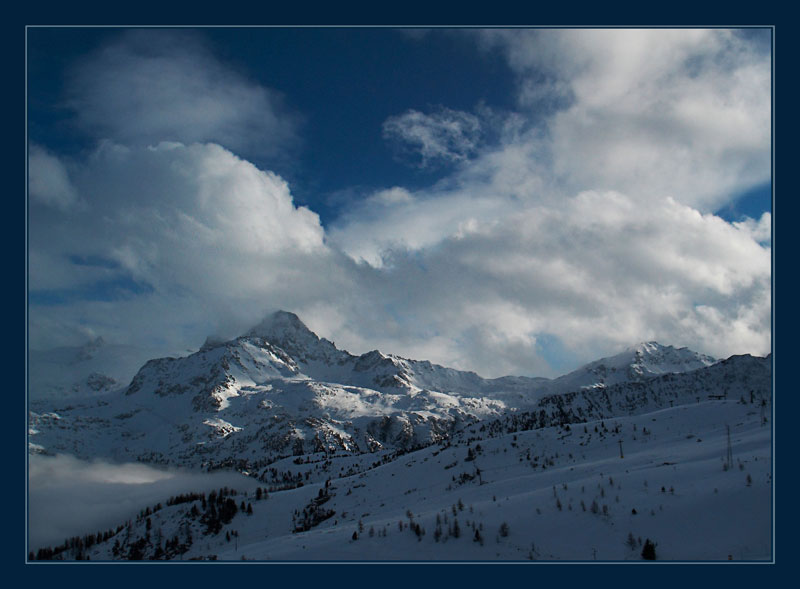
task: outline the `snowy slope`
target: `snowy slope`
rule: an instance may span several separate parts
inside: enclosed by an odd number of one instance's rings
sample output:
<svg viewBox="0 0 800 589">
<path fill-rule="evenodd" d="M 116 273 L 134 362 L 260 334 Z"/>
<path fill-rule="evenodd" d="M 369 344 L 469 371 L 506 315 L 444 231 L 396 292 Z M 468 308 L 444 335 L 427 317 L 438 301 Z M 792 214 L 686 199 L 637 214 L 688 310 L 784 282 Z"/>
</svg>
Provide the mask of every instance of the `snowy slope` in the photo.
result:
<svg viewBox="0 0 800 589">
<path fill-rule="evenodd" d="M 450 560 L 595 560 L 640 561 L 644 542 L 653 540 L 658 560 L 763 560 L 771 558 L 771 428 L 762 421 L 758 405 L 747 402 L 706 400 L 643 414 L 590 422 L 569 428 L 556 426 L 494 435 L 474 425 L 454 440 L 408 453 L 349 456 L 308 455 L 301 460 L 288 459 L 274 465 L 276 472 L 291 472 L 306 482 L 302 487 L 256 494 L 251 487 L 228 495 L 238 508 L 218 529 L 212 525 L 211 495 L 168 506 L 167 501 L 112 530 L 113 534 L 84 550 L 66 547 L 55 558 L 90 557 L 93 561 L 131 558 L 247 560 L 377 560 L 381 561 Z M 729 427 L 732 462 L 727 464 Z"/>
</svg>

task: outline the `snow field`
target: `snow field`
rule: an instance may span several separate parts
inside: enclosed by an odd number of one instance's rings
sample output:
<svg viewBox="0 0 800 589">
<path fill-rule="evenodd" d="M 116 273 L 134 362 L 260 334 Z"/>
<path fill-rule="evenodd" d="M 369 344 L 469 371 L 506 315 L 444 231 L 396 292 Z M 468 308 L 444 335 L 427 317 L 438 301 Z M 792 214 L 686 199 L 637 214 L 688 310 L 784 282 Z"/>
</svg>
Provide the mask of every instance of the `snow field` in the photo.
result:
<svg viewBox="0 0 800 589">
<path fill-rule="evenodd" d="M 658 560 L 760 560 L 771 557 L 771 433 L 750 406 L 728 401 L 681 406 L 646 414 L 553 428 L 505 434 L 485 439 L 477 427 L 464 433 L 466 439 L 448 446 L 433 445 L 373 468 L 382 455 L 334 456 L 312 455 L 308 465 L 285 459 L 272 467 L 310 473 L 304 487 L 270 493 L 269 499 L 256 502 L 249 492 L 254 515 L 239 514 L 217 536 L 205 536 L 198 530 L 187 558 L 215 555 L 219 560 L 342 561 L 399 561 L 590 560 L 641 561 L 641 539 L 655 541 Z M 329 477 L 331 499 L 322 506 L 336 514 L 307 532 L 293 533 L 293 514 L 311 503 Z M 163 511 L 164 536 L 179 527 L 180 516 Z M 732 468 L 722 468 L 727 449 L 726 425 L 731 425 Z M 239 533 L 233 542 L 224 539 L 226 529 Z M 456 539 L 453 528 L 456 520 L 461 532 Z M 624 458 L 619 457 L 619 440 L 623 444 Z M 470 447 L 476 459 L 466 461 Z M 418 523 L 424 531 L 420 536 L 414 530 Z M 500 532 L 504 523 L 508 526 L 507 536 Z M 437 540 L 437 515 L 441 534 Z"/>
</svg>

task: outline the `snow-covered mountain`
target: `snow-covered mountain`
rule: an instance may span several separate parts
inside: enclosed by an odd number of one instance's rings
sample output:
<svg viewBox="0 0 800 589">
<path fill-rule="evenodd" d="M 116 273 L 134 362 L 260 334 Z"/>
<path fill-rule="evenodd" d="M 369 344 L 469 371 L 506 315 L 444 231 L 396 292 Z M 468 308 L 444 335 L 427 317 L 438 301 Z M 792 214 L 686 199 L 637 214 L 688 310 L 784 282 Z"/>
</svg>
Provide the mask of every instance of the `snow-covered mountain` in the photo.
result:
<svg viewBox="0 0 800 589">
<path fill-rule="evenodd" d="M 99 456 L 196 466 L 238 465 L 249 470 L 271 463 L 276 457 L 326 449 L 362 452 L 388 447 L 411 447 L 442 439 L 462 423 L 502 413 L 507 407 L 499 395 L 485 397 L 476 392 L 468 393 L 470 382 L 479 392 L 483 379 L 472 373 L 461 372 L 424 362 L 415 362 L 374 351 L 355 357 L 312 333 L 292 313 L 277 312 L 239 338 L 224 342 L 208 340 L 198 352 L 182 358 L 163 358 L 147 361 L 124 391 L 95 400 L 74 401 L 56 408 L 45 403 L 32 403 L 31 426 L 35 451 L 67 451 L 82 457 Z"/>
<path fill-rule="evenodd" d="M 508 376 L 486 380 L 473 372 L 452 369 L 425 361 L 409 359 L 375 350 L 356 356 L 339 349 L 331 342 L 312 333 L 294 313 L 279 311 L 266 318 L 258 325 L 247 332 L 244 337 L 255 339 L 257 345 L 269 345 L 281 348 L 293 361 L 298 372 L 314 380 L 358 386 L 389 393 L 400 391 L 414 392 L 426 390 L 457 394 L 461 396 L 484 396 L 488 394 L 506 400 L 511 399 L 514 406 L 523 406 L 544 393 L 554 394 L 590 387 L 611 385 L 624 382 L 638 382 L 662 374 L 686 372 L 713 364 L 717 360 L 684 348 L 678 349 L 653 342 L 642 343 L 614 356 L 592 362 L 570 373 L 555 379 Z M 228 343 L 207 341 L 203 350 Z"/>
<path fill-rule="evenodd" d="M 650 378 L 665 374 L 686 372 L 709 366 L 717 361 L 712 357 L 694 352 L 686 348 L 676 348 L 672 346 L 664 346 L 656 342 L 643 342 L 616 355 L 591 362 L 570 373 L 555 379 L 546 387 L 549 392 L 556 393 L 594 387 L 603 387 L 628 382 L 642 382 Z"/>
<path fill-rule="evenodd" d="M 530 392 L 547 379 L 520 377 L 516 378 L 484 379 L 473 372 L 455 370 L 425 361 L 412 360 L 374 350 L 358 356 L 339 349 L 331 342 L 312 333 L 295 314 L 283 311 L 277 311 L 247 333 L 246 337 L 256 338 L 277 346 L 288 354 L 295 362 L 301 373 L 315 380 L 364 387 L 388 393 L 395 393 L 399 391 L 412 393 L 424 390 L 454 393 L 466 396 L 476 396 L 488 389 L 496 393 L 517 391 Z"/>
<path fill-rule="evenodd" d="M 734 356 L 710 366 L 682 373 L 668 373 L 648 379 L 634 380 L 607 386 L 591 386 L 563 393 L 546 395 L 539 400 L 535 406 L 508 414 L 497 420 L 486 423 L 483 427 L 508 432 L 520 429 L 531 429 L 643 414 L 667 408 L 696 405 L 709 400 L 730 400 L 765 406 L 771 403 L 771 386 L 772 380 L 771 355 L 764 358 L 747 355 Z"/>
<path fill-rule="evenodd" d="M 73 399 L 68 403 L 32 402 L 30 415 L 31 449 L 38 452 L 68 452 L 84 458 L 100 457 L 210 468 L 230 466 L 262 476 L 266 466 L 281 457 L 321 451 L 359 453 L 388 449 L 407 449 L 445 440 L 467 424 L 522 411 L 548 413 L 547 423 L 553 423 L 552 408 L 557 407 L 560 421 L 610 415 L 617 411 L 629 414 L 628 387 L 676 374 L 694 373 L 714 360 L 687 350 L 646 343 L 611 358 L 602 359 L 557 379 L 514 377 L 484 379 L 476 374 L 373 351 L 356 357 L 310 331 L 295 314 L 278 311 L 238 338 L 227 341 L 208 340 L 198 352 L 179 358 L 159 358 L 146 362 L 125 389 L 98 398 Z M 568 412 L 563 403 L 577 394 L 584 400 Z M 596 397 L 614 395 L 614 401 L 597 402 Z M 606 408 L 602 414 L 593 409 L 599 404 Z M 655 406 L 666 404 L 666 397 Z"/>
</svg>

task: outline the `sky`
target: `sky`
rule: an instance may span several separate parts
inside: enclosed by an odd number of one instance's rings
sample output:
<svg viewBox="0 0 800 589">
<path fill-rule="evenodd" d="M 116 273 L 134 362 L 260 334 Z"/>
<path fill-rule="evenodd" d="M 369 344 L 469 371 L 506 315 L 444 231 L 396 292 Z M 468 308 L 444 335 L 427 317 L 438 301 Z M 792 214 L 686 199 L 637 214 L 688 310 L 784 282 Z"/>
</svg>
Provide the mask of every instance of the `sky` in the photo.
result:
<svg viewBox="0 0 800 589">
<path fill-rule="evenodd" d="M 274 309 L 294 311 L 315 332 L 354 354 L 374 349 L 494 376 L 509 374 L 555 376 L 643 341 L 682 346 L 717 357 L 771 352 L 771 44 L 771 29 L 690 29 L 104 28 L 34 27 L 27 34 L 29 344 L 34 349 L 80 344 L 99 335 L 109 342 L 136 345 L 152 356 L 196 350 L 208 335 L 238 336 Z"/>
</svg>

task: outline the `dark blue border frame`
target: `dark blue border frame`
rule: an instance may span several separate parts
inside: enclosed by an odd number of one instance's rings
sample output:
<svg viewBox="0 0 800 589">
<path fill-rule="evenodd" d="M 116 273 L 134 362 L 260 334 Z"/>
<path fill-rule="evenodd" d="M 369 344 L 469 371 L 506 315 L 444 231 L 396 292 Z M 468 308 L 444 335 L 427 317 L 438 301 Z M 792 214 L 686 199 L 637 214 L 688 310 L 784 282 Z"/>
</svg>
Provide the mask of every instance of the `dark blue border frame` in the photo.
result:
<svg viewBox="0 0 800 589">
<path fill-rule="evenodd" d="M 646 11 L 665 9 L 658 13 L 627 12 L 625 6 L 610 7 L 605 5 L 552 7 L 519 3 L 509 10 L 494 4 L 478 14 L 462 7 L 404 4 L 402 13 L 395 12 L 393 6 L 343 7 L 337 4 L 283 8 L 270 4 L 254 9 L 252 3 L 241 8 L 225 3 L 225 12 L 209 13 L 199 4 L 145 6 L 142 2 L 97 11 L 90 5 L 39 3 L 5 19 L 3 41 L 7 58 L 5 104 L 9 113 L 5 154 L 7 191 L 5 267 L 11 283 L 5 289 L 8 323 L 15 328 L 5 338 L 6 392 L 10 426 L 3 429 L 14 472 L 5 490 L 8 519 L 3 541 L 3 569 L 7 575 L 22 575 L 21 583 L 109 582 L 123 585 L 145 582 L 155 574 L 160 582 L 210 582 L 317 585 L 400 584 L 446 584 L 451 586 L 522 582 L 527 585 L 582 582 L 593 585 L 610 581 L 618 586 L 633 582 L 673 586 L 685 578 L 688 582 L 751 586 L 772 581 L 791 564 L 793 543 L 790 539 L 792 502 L 787 503 L 787 469 L 778 469 L 777 459 L 791 456 L 790 433 L 776 427 L 777 415 L 773 421 L 775 453 L 775 484 L 781 482 L 784 492 L 775 491 L 775 564 L 666 564 L 648 572 L 647 565 L 540 564 L 534 568 L 520 565 L 468 564 L 347 564 L 227 565 L 165 566 L 138 564 L 122 568 L 117 565 L 26 565 L 24 536 L 26 515 L 23 479 L 28 455 L 19 448 L 18 419 L 26 408 L 24 395 L 15 394 L 25 388 L 26 343 L 27 307 L 22 305 L 23 294 L 15 280 L 20 276 L 27 283 L 26 255 L 25 178 L 24 51 L 26 25 L 158 24 L 223 25 L 240 24 L 307 25 L 515 25 L 636 26 L 761 25 L 774 26 L 773 83 L 773 327 L 780 317 L 779 329 L 773 328 L 773 366 L 778 358 L 778 343 L 784 343 L 789 358 L 795 331 L 794 314 L 778 304 L 777 285 L 785 287 L 792 279 L 789 273 L 776 278 L 779 261 L 791 261 L 794 247 L 793 233 L 777 220 L 793 218 L 794 197 L 789 184 L 778 182 L 777 164 L 791 156 L 789 129 L 783 125 L 776 133 L 776 114 L 787 116 L 777 90 L 788 90 L 792 76 L 778 77 L 794 65 L 790 21 L 779 10 L 764 6 L 726 7 L 725 12 L 696 5 L 649 6 Z M 786 373 L 775 368 L 774 381 L 785 429 L 795 413 L 795 395 Z M 777 508 L 785 507 L 778 520 Z"/>
</svg>

